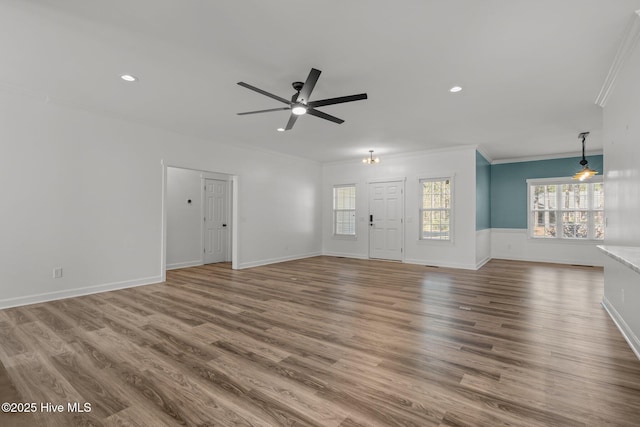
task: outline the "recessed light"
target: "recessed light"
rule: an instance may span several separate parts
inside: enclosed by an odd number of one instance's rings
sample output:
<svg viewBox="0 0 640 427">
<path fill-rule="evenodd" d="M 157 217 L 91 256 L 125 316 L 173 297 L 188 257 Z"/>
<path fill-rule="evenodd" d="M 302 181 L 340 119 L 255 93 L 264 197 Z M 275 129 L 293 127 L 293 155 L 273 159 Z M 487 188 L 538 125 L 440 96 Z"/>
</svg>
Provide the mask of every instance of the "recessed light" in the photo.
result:
<svg viewBox="0 0 640 427">
<path fill-rule="evenodd" d="M 462 89 L 463 88 L 459 86 L 455 86 L 449 89 L 449 91 L 453 93 L 456 93 L 461 91 Z"/>
<path fill-rule="evenodd" d="M 138 81 L 138 78 L 132 75 L 128 74 L 124 74 L 120 75 L 120 77 L 121 79 L 127 82 L 134 82 Z"/>
<path fill-rule="evenodd" d="M 286 130 L 283 128 L 278 128 L 277 130 L 278 132 L 282 132 Z"/>
</svg>

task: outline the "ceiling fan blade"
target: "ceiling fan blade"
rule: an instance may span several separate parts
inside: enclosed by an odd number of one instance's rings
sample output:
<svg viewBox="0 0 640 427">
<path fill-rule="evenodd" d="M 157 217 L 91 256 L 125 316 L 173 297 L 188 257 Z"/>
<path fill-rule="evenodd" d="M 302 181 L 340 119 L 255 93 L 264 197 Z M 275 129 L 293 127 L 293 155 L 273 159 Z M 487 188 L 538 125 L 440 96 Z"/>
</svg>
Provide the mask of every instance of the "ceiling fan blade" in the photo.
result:
<svg viewBox="0 0 640 427">
<path fill-rule="evenodd" d="M 331 121 L 338 124 L 341 124 L 345 121 L 341 119 L 312 108 L 308 108 L 310 109 L 307 109 L 307 114 L 308 114 Z"/>
<path fill-rule="evenodd" d="M 297 101 L 298 102 L 308 103 L 309 98 L 311 93 L 312 92 L 321 73 L 319 69 L 312 68 L 298 96 Z"/>
<path fill-rule="evenodd" d="M 292 103 L 288 100 L 278 96 L 265 91 L 256 87 L 243 82 L 238 82 L 237 84 L 241 86 L 259 93 L 269 97 L 273 99 L 277 100 L 286 104 Z"/>
<path fill-rule="evenodd" d="M 327 99 L 312 101 L 307 103 L 308 106 L 313 108 L 322 106 L 331 105 L 342 103 L 355 101 L 367 99 L 367 93 L 363 93 L 361 94 L 354 95 L 332 98 Z"/>
<path fill-rule="evenodd" d="M 285 130 L 291 130 L 294 125 L 296 121 L 299 116 L 292 113 L 290 116 L 290 118 L 286 126 L 285 125 Z"/>
<path fill-rule="evenodd" d="M 261 113 L 279 111 L 288 110 L 292 109 L 289 107 L 279 107 L 281 108 L 277 108 L 261 110 L 247 112 L 237 113 L 237 115 L 245 115 Z"/>
</svg>

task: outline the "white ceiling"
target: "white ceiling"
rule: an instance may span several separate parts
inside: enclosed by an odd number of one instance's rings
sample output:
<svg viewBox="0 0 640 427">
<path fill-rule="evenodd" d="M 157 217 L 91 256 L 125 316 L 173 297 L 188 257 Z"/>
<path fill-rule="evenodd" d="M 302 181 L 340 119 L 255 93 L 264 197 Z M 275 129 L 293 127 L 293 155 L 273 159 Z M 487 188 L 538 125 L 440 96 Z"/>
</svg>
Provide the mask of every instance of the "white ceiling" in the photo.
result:
<svg viewBox="0 0 640 427">
<path fill-rule="evenodd" d="M 0 86 L 22 90 L 66 104 L 220 142 L 245 145 L 326 162 L 361 158 L 372 148 L 380 155 L 477 144 L 494 160 L 580 151 L 579 131 L 591 131 L 587 149 L 601 149 L 601 108 L 594 104 L 634 10 L 640 9 L 640 0 L 409 0 L 392 2 L 381 0 L 266 0 L 3 0 L 0 6 Z M 304 115 L 290 132 L 275 132 L 289 119 L 286 111 L 239 117 L 236 112 L 278 107 L 282 104 L 236 85 L 241 80 L 288 99 L 294 93 L 291 82 L 305 79 L 311 67 L 323 70 L 311 100 L 368 92 L 368 100 L 319 108 L 346 121 L 341 125 Z M 141 81 L 127 85 L 117 77 L 124 72 L 135 74 Z M 458 95 L 447 92 L 455 84 L 465 88 Z"/>
</svg>

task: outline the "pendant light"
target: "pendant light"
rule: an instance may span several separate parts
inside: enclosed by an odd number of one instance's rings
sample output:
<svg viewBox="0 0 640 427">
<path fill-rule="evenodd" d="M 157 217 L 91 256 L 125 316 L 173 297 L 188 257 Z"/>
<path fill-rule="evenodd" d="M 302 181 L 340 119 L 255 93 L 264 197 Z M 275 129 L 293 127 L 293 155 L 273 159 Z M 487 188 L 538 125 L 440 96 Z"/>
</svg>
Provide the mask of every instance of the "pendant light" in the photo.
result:
<svg viewBox="0 0 640 427">
<path fill-rule="evenodd" d="M 373 155 L 374 150 L 369 150 L 370 156 L 368 157 L 363 158 L 362 162 L 368 164 L 375 164 L 380 162 L 380 159 L 377 157 L 374 158 Z"/>
<path fill-rule="evenodd" d="M 588 162 L 585 156 L 585 142 L 586 138 L 589 134 L 589 132 L 583 132 L 579 134 L 579 138 L 582 138 L 582 160 L 580 161 L 580 165 L 583 166 L 583 169 L 576 173 L 572 178 L 576 180 L 583 181 L 599 173 L 595 170 L 593 170 L 588 167 Z"/>
</svg>

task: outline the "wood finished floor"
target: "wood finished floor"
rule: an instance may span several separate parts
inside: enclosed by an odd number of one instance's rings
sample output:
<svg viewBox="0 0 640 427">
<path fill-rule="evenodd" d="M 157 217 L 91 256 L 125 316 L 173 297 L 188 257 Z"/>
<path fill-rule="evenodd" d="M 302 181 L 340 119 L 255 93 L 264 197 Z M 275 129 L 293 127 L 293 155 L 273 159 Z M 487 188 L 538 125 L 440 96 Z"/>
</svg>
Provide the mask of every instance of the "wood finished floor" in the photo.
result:
<svg viewBox="0 0 640 427">
<path fill-rule="evenodd" d="M 0 311 L 0 401 L 51 403 L 88 402 L 93 406 L 91 413 L 0 414 L 0 426 L 70 426 L 74 425 L 137 426 L 210 425 L 311 426 L 636 426 L 640 425 L 640 364 L 600 304 L 603 285 L 602 269 L 494 260 L 477 272 L 376 261 L 318 257 L 239 271 L 222 264 L 170 271 L 166 283 Z"/>
</svg>

